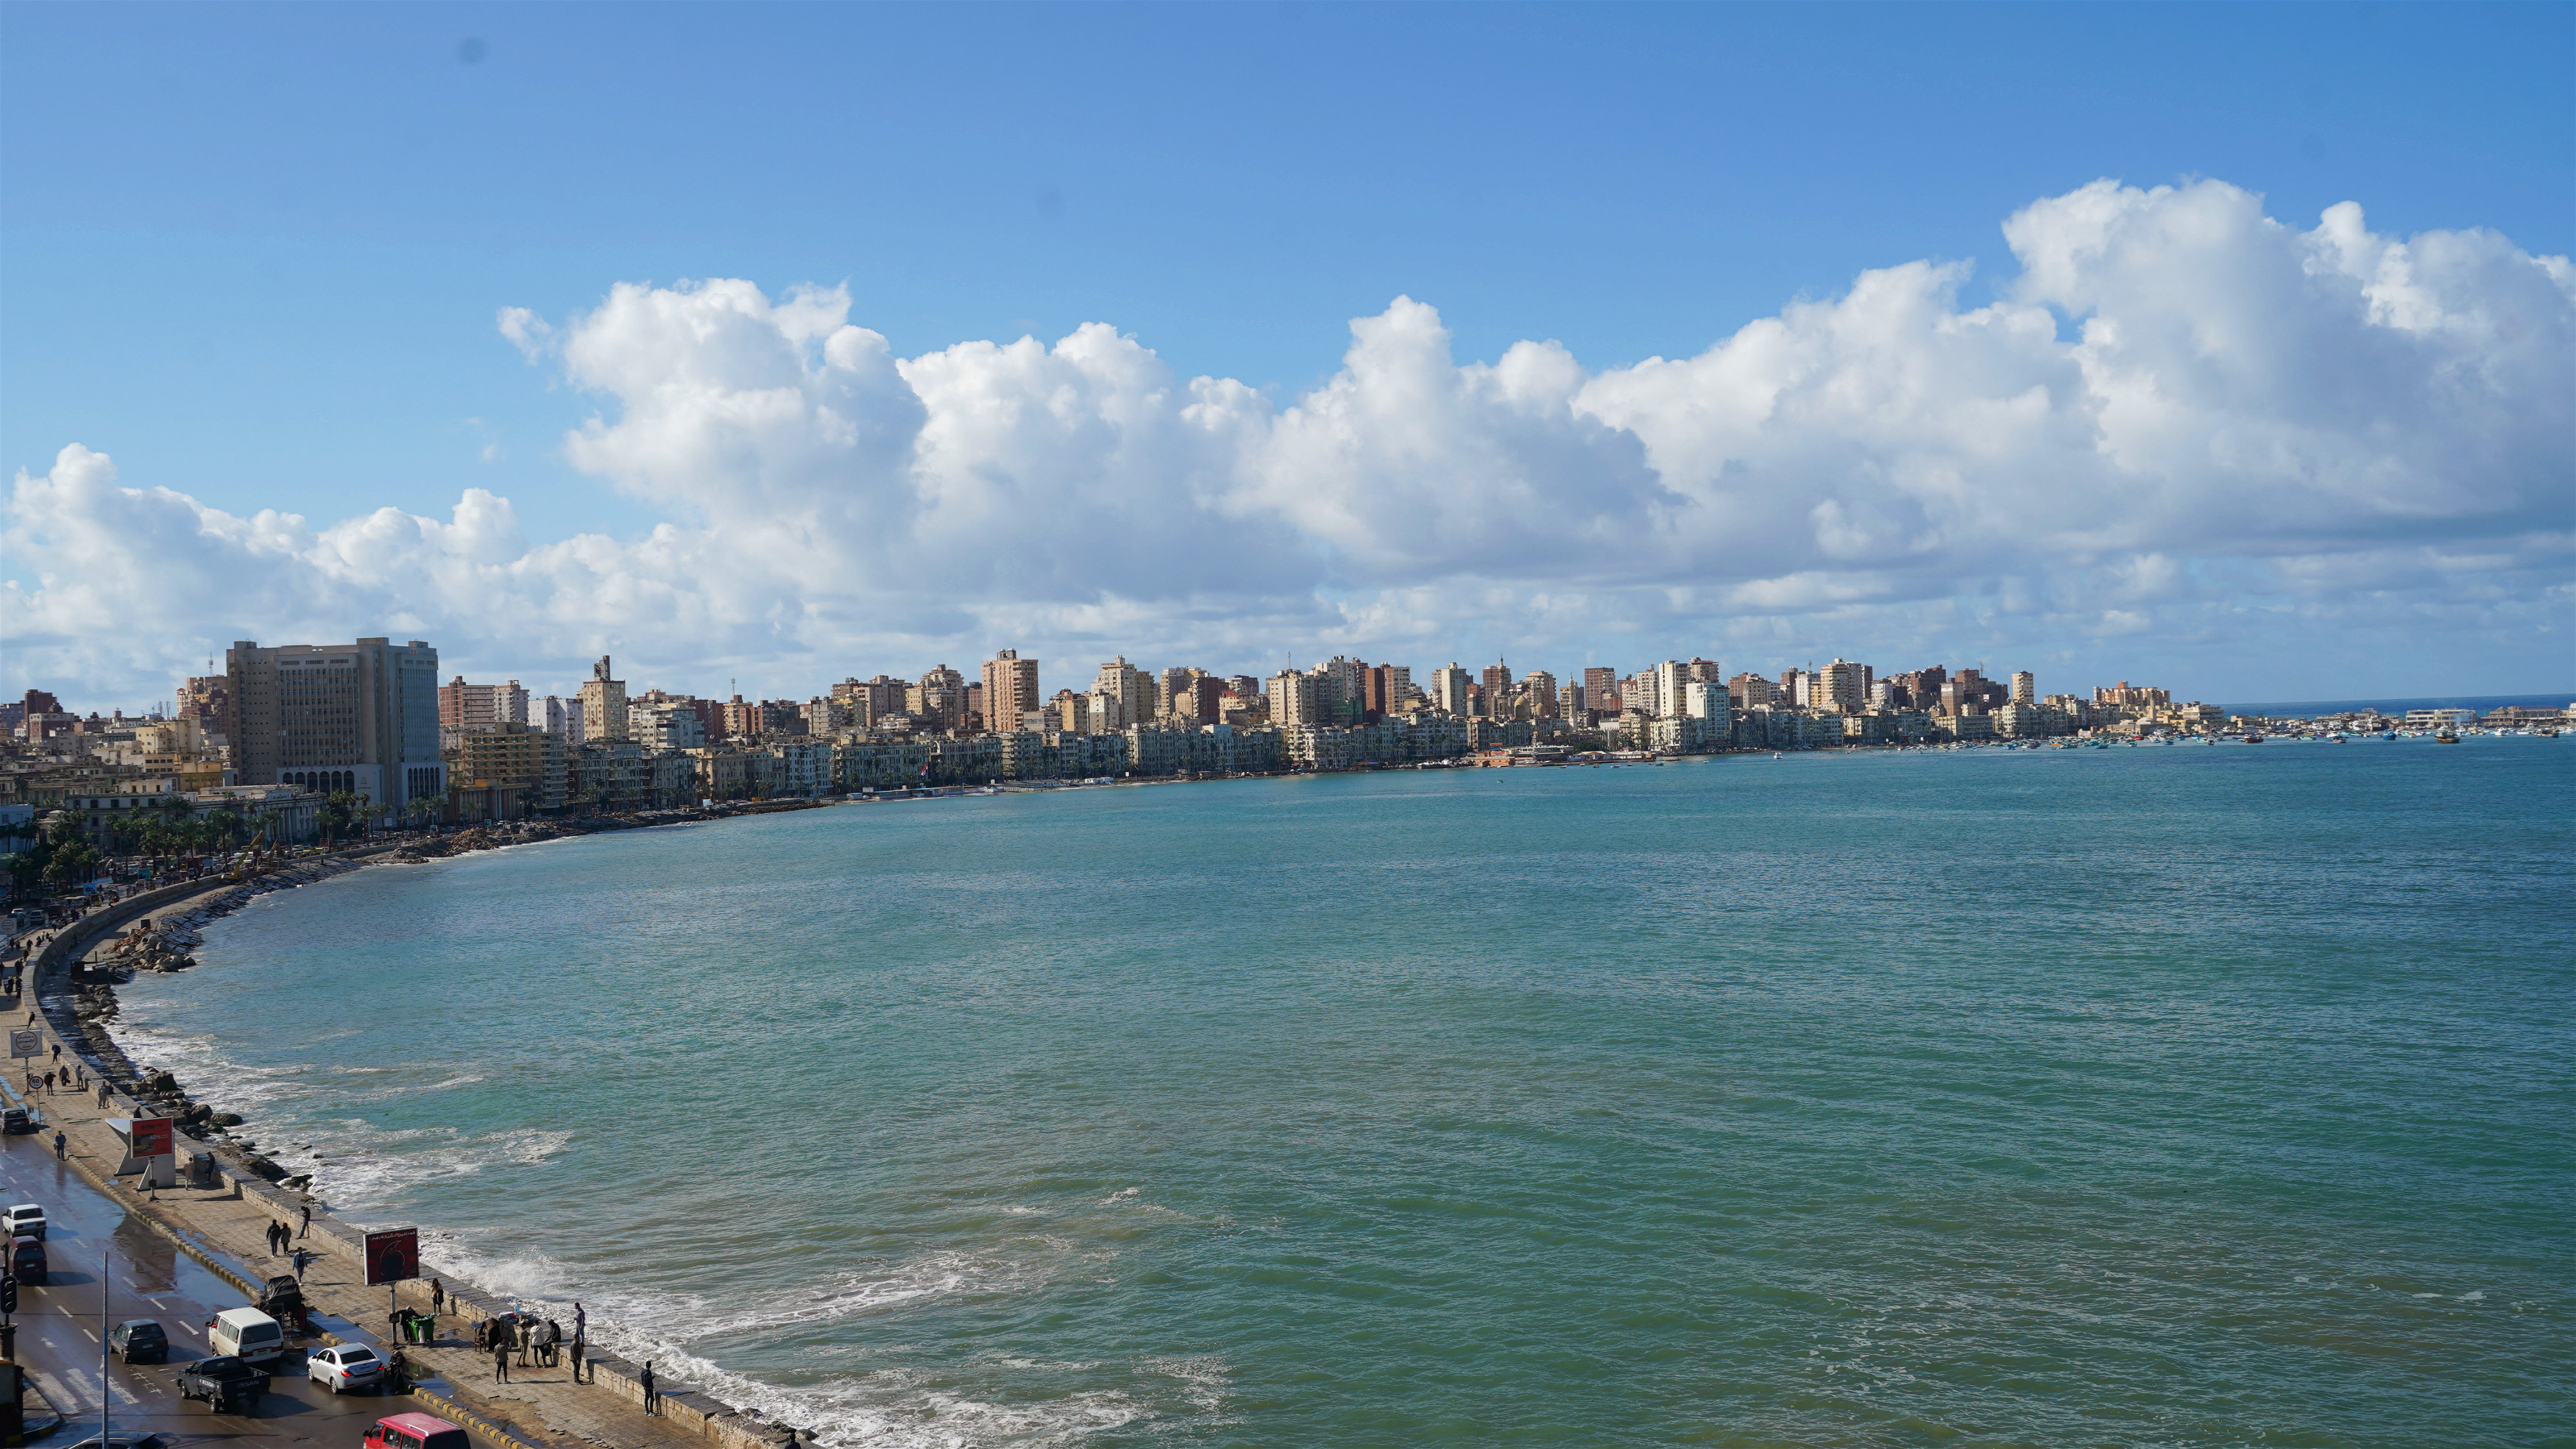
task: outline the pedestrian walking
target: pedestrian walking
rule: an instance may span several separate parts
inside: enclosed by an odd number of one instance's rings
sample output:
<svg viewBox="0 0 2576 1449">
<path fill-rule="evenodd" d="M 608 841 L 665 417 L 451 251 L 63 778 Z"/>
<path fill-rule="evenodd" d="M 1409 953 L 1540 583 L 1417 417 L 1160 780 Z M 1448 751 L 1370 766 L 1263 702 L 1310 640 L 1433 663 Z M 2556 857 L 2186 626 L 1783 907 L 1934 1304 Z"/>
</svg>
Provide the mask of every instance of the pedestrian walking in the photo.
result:
<svg viewBox="0 0 2576 1449">
<path fill-rule="evenodd" d="M 55 1082 L 55 1073 L 47 1070 L 42 1077 L 43 1091 L 49 1095 L 53 1094 Z"/>
<path fill-rule="evenodd" d="M 497 1383 L 509 1383 L 509 1353 L 506 1345 L 496 1344 L 493 1350 L 494 1380 Z"/>
<path fill-rule="evenodd" d="M 639 1373 L 639 1382 L 643 1392 L 645 1412 L 649 1415 L 658 1414 L 660 1396 L 652 1361 L 648 1360 Z"/>
<path fill-rule="evenodd" d="M 59 1130 L 54 1134 L 53 1145 L 58 1161 L 66 1159 L 67 1140 L 64 1134 Z"/>
<path fill-rule="evenodd" d="M 292 1262 L 295 1276 L 299 1285 L 302 1283 L 305 1270 L 314 1255 L 307 1251 L 299 1248 L 293 1253 Z"/>
<path fill-rule="evenodd" d="M 433 1315 L 444 1311 L 445 1297 L 445 1291 L 440 1280 L 433 1276 L 431 1280 L 431 1296 L 433 1308 Z"/>
<path fill-rule="evenodd" d="M 569 1351 L 572 1383 L 584 1383 L 584 1364 L 586 1345 L 580 1337 L 576 1336 L 571 1343 Z"/>
<path fill-rule="evenodd" d="M 309 1203 L 302 1206 L 302 1230 L 296 1235 L 300 1237 L 308 1235 L 312 1218 L 312 1209 Z"/>
</svg>

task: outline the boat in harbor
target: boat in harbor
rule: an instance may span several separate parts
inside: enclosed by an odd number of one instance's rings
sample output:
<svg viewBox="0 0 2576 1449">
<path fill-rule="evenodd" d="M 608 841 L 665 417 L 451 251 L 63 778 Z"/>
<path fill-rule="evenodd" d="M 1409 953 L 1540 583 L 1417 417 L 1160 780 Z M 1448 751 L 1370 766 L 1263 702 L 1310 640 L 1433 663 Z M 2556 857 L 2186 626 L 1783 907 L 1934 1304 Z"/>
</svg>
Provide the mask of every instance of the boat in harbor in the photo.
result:
<svg viewBox="0 0 2576 1449">
<path fill-rule="evenodd" d="M 2450 744 L 2455 745 L 2461 742 L 2460 736 L 2455 732 L 2448 730 L 2444 730 L 2434 735 L 2435 743 L 2440 744 Z"/>
</svg>

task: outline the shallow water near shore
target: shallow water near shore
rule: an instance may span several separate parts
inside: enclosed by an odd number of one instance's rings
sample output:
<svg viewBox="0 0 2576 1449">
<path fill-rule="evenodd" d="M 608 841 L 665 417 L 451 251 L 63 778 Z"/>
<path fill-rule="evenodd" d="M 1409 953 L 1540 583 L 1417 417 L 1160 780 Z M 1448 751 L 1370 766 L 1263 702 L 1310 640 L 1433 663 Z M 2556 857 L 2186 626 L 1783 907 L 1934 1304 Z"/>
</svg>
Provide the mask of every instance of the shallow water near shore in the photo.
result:
<svg viewBox="0 0 2576 1449">
<path fill-rule="evenodd" d="M 198 970 L 126 986 L 119 1038 L 276 1149 L 311 1143 L 324 1196 L 364 1223 L 420 1223 L 436 1260 L 499 1292 L 585 1301 L 609 1344 L 848 1444 L 2526 1445 L 2570 1442 L 2576 1266 L 2576 741 L 2473 741 L 1742 757 L 1633 768 L 1405 773 L 870 805 L 559 842 L 357 874 L 264 898 L 210 928 Z"/>
</svg>

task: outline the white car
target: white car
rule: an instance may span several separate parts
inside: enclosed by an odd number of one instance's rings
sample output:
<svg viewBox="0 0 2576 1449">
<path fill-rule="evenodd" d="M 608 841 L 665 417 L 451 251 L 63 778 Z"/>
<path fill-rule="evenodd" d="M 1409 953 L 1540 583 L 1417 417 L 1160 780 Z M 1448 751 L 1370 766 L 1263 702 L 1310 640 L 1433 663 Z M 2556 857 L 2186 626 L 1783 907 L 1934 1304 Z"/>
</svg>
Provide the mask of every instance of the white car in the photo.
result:
<svg viewBox="0 0 2576 1449">
<path fill-rule="evenodd" d="M 47 1235 L 47 1220 L 44 1208 L 31 1202 L 12 1206 L 0 1213 L 0 1234 L 12 1239 L 19 1237 L 31 1237 L 42 1241 Z"/>
<path fill-rule="evenodd" d="M 308 1380 L 329 1388 L 333 1394 L 381 1387 L 387 1365 L 374 1351 L 364 1346 L 351 1344 L 314 1349 L 307 1354 Z"/>
</svg>

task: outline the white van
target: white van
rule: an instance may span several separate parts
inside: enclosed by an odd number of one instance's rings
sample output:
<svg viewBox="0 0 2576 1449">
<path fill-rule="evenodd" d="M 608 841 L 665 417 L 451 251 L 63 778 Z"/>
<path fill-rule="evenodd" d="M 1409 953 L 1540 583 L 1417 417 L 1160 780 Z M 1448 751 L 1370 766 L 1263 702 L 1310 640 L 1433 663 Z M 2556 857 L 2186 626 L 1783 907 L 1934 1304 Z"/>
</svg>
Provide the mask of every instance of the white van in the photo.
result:
<svg viewBox="0 0 2576 1449">
<path fill-rule="evenodd" d="M 283 1329 L 277 1320 L 254 1308 L 242 1307 L 222 1311 L 216 1317 L 208 1339 L 213 1355 L 237 1357 L 255 1366 L 271 1367 L 283 1356 L 285 1345 Z"/>
</svg>

